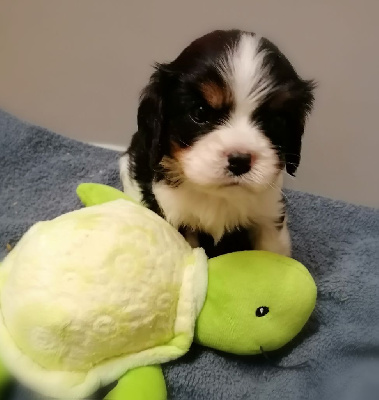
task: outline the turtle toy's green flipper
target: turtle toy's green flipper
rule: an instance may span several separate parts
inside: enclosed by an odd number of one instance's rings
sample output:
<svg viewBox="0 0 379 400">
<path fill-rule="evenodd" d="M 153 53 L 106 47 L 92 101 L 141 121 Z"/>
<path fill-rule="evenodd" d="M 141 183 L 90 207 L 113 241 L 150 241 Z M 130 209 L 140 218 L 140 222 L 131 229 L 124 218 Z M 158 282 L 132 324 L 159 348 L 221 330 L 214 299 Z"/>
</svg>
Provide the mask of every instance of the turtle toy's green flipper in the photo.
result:
<svg viewBox="0 0 379 400">
<path fill-rule="evenodd" d="M 6 398 L 5 397 L 4 392 L 5 392 L 10 383 L 11 377 L 8 371 L 4 366 L 0 359 L 0 399 Z M 1 262 L 0 264 L 0 269 L 1 267 Z"/>
<path fill-rule="evenodd" d="M 5 398 L 3 394 L 9 386 L 11 378 L 8 371 L 5 368 L 1 362 L 0 363 L 0 399 L 4 399 Z"/>
<path fill-rule="evenodd" d="M 105 398 L 105 400 L 167 400 L 167 393 L 165 381 L 161 367 L 157 365 L 153 366 L 140 367 L 129 371 L 121 378 L 119 380 L 116 386 Z"/>
<path fill-rule="evenodd" d="M 82 203 L 87 207 L 90 206 L 97 205 L 116 200 L 120 199 L 124 199 L 132 202 L 137 203 L 134 199 L 117 189 L 107 185 L 95 183 L 81 183 L 77 188 L 77 194 Z"/>
</svg>

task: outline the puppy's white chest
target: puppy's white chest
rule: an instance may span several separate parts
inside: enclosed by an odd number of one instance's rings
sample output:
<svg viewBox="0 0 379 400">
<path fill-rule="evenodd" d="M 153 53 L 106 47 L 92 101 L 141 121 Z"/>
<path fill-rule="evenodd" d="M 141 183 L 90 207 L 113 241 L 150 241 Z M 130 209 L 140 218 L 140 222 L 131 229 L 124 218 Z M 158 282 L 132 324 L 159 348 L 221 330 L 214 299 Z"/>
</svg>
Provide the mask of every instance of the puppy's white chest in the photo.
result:
<svg viewBox="0 0 379 400">
<path fill-rule="evenodd" d="M 175 188 L 170 187 L 163 183 L 158 183 L 153 185 L 153 192 L 168 221 L 175 227 L 183 225 L 204 231 L 210 234 L 217 240 L 221 238 L 225 231 L 231 230 L 238 226 L 250 226 L 255 223 L 260 223 L 266 219 L 274 219 L 278 214 L 281 196 L 279 190 L 270 190 L 260 193 L 253 193 L 244 188 L 238 187 L 231 187 L 206 191 L 200 191 L 195 186 L 185 184 Z"/>
</svg>

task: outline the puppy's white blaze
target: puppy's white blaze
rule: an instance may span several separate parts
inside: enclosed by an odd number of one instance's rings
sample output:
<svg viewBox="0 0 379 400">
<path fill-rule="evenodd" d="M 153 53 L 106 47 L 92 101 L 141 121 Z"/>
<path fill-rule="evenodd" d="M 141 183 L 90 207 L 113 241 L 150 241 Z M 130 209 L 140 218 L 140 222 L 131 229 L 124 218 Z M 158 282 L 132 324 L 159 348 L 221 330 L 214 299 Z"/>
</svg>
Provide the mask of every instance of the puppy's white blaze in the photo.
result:
<svg viewBox="0 0 379 400">
<path fill-rule="evenodd" d="M 231 89 L 236 105 L 236 113 L 247 111 L 251 111 L 252 107 L 257 107 L 273 86 L 267 70 L 264 66 L 265 51 L 259 50 L 260 42 L 260 38 L 249 34 L 242 34 L 236 46 L 230 48 L 225 59 L 222 60 L 220 68 L 221 73 Z"/>
</svg>

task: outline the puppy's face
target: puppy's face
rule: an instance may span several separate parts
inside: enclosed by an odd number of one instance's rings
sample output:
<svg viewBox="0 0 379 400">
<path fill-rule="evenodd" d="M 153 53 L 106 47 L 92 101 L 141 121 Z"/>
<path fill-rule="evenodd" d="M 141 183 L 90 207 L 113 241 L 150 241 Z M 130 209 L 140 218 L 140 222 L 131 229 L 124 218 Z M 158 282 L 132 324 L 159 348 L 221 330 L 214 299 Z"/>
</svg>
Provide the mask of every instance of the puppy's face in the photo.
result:
<svg viewBox="0 0 379 400">
<path fill-rule="evenodd" d="M 174 187 L 187 182 L 205 187 L 245 186 L 258 191 L 270 186 L 285 167 L 290 174 L 295 173 L 300 160 L 301 139 L 307 114 L 310 110 L 313 100 L 313 82 L 301 80 L 289 62 L 272 43 L 253 34 L 237 31 L 215 31 L 193 42 L 170 64 L 159 65 L 142 95 L 138 118 L 139 130 L 144 131 L 147 143 L 146 147 L 152 152 L 151 157 L 155 171 L 159 171 L 156 179 L 164 179 Z"/>
</svg>

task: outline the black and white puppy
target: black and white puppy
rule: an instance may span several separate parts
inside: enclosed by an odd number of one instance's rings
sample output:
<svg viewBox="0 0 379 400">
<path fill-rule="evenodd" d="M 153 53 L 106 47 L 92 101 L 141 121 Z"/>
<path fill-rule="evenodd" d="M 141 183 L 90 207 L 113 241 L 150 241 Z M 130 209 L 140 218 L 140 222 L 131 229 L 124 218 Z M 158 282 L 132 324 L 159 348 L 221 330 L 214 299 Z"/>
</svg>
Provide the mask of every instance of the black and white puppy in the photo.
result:
<svg viewBox="0 0 379 400">
<path fill-rule="evenodd" d="M 133 137 L 129 149 L 121 159 L 121 175 L 125 191 L 162 216 L 181 232 L 193 246 L 202 246 L 210 257 L 238 250 L 259 249 L 290 255 L 291 247 L 282 192 L 283 172 L 294 174 L 299 164 L 302 137 L 307 116 L 312 107 L 314 83 L 300 78 L 290 63 L 273 43 L 255 34 L 236 30 L 212 32 L 194 41 L 171 63 L 157 65 L 149 83 L 142 93 L 138 113 L 138 131 Z"/>
</svg>

